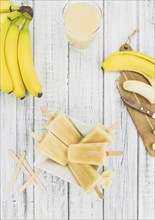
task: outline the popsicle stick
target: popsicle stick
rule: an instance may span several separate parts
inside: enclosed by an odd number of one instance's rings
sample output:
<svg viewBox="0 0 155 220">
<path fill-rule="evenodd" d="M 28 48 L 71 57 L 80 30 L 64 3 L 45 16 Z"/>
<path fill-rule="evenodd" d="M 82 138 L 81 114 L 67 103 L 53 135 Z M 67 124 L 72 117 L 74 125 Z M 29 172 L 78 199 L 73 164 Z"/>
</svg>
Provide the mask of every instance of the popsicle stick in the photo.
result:
<svg viewBox="0 0 155 220">
<path fill-rule="evenodd" d="M 109 128 L 105 129 L 110 133 L 115 129 L 118 127 L 118 123 L 116 123 L 112 124 Z"/>
<path fill-rule="evenodd" d="M 123 155 L 123 151 L 107 151 L 106 154 L 108 156 L 118 156 Z"/>
<path fill-rule="evenodd" d="M 32 182 L 33 184 L 34 180 L 38 185 L 38 186 L 41 190 L 42 192 L 47 193 L 47 190 L 46 189 L 38 177 L 39 176 L 35 176 L 35 177 Z M 30 177 L 35 174 L 33 170 L 30 166 L 28 162 L 27 163 L 26 158 L 23 162 L 24 165 L 28 168 L 30 173 L 31 173 L 31 176 Z"/>
<path fill-rule="evenodd" d="M 17 177 L 20 171 L 23 161 L 25 157 L 26 153 L 27 152 L 23 151 L 20 157 L 18 162 L 14 173 L 12 177 L 9 185 L 8 190 L 10 193 L 12 191 Z"/>
<path fill-rule="evenodd" d="M 31 174 L 32 176 L 34 172 L 33 171 L 30 167 L 26 160 L 24 158 L 21 168 L 27 177 L 31 177 Z M 14 152 L 10 149 L 9 151 L 10 157 L 11 155 L 13 159 L 18 163 L 19 159 Z M 33 183 L 35 186 L 37 182 L 34 180 Z"/>
<path fill-rule="evenodd" d="M 22 164 L 21 168 L 29 178 L 30 177 L 33 175 L 34 175 L 34 171 L 33 170 L 29 164 L 26 159 L 24 159 Z M 38 186 L 41 190 L 43 192 L 47 192 L 44 186 L 38 177 L 39 176 L 36 176 L 32 183 L 35 185 L 38 184 Z M 11 150 L 9 150 L 9 152 L 13 159 L 17 162 L 19 161 L 19 160 L 15 153 Z"/>
<path fill-rule="evenodd" d="M 30 184 L 42 171 L 43 170 L 37 169 L 35 173 L 26 181 L 22 187 L 20 187 L 19 191 L 20 193 L 24 191 Z M 46 190 L 44 187 L 44 192 L 46 192 Z"/>
<path fill-rule="evenodd" d="M 42 113 L 47 116 L 50 120 L 53 120 L 54 119 L 54 115 L 51 114 L 45 107 L 41 106 L 40 108 Z"/>
<path fill-rule="evenodd" d="M 104 198 L 103 194 L 102 193 L 98 187 L 97 184 L 94 188 L 95 191 L 99 197 L 99 198 L 103 200 Z"/>
<path fill-rule="evenodd" d="M 34 132 L 31 132 L 31 135 L 36 141 L 41 142 L 42 138 L 42 137 L 38 135 Z"/>
</svg>

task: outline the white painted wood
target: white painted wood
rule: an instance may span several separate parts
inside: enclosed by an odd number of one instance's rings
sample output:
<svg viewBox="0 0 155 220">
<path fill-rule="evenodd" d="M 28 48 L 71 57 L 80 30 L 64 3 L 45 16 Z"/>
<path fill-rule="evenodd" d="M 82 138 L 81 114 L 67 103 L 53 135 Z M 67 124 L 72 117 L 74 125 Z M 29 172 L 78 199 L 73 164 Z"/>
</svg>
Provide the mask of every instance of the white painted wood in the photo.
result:
<svg viewBox="0 0 155 220">
<path fill-rule="evenodd" d="M 97 37 L 90 48 L 80 53 L 71 48 L 69 50 L 69 110 L 69 114 L 74 117 L 83 122 L 90 124 L 95 125 L 103 120 L 103 76 L 101 68 L 101 64 L 103 59 L 103 24 L 101 27 Z M 77 187 L 70 185 L 69 195 L 69 199 L 70 219 L 103 219 L 103 202 L 98 197 L 95 192 L 91 195 L 84 194 L 83 190 L 77 188 Z M 103 3 L 99 1 L 95 1 L 100 5 L 103 9 Z"/>
<path fill-rule="evenodd" d="M 112 144 L 111 149 L 114 150 L 124 150 L 124 157 L 110 158 L 110 167 L 115 171 L 115 176 L 112 188 L 107 192 L 105 192 L 104 213 L 104 217 L 106 220 L 121 219 L 133 219 L 137 220 L 137 150 L 138 152 L 137 143 L 137 132 L 129 115 L 125 107 L 120 98 L 119 92 L 116 87 L 116 82 L 121 73 L 104 72 L 104 120 L 106 125 L 116 122 L 120 124 L 116 132 L 116 141 Z M 104 55 L 106 57 L 112 53 L 118 51 L 121 45 L 124 44 L 127 38 L 133 31 L 137 26 L 137 5 L 136 1 L 106 1 L 104 10 L 105 22 Z M 136 36 L 133 40 L 131 47 L 136 50 Z"/>
<path fill-rule="evenodd" d="M 150 156 L 146 151 L 142 142 L 140 138 L 139 139 L 139 158 L 138 156 L 139 167 L 138 178 L 139 176 L 138 183 L 138 195 L 139 193 L 138 199 L 139 203 L 138 212 L 138 216 L 140 220 L 150 220 L 155 219 L 155 208 L 154 210 L 155 204 L 155 158 L 151 157 Z M 155 57 L 155 2 L 153 1 L 141 1 L 143 2 L 139 2 L 139 27 L 140 31 L 139 38 L 139 49 L 140 51 L 149 55 L 153 57 Z"/>
<path fill-rule="evenodd" d="M 34 7 L 34 17 L 31 27 L 32 40 L 34 52 L 34 61 L 37 72 L 42 82 L 44 93 L 42 99 L 35 99 L 29 95 L 24 101 L 17 100 L 11 95 L 5 95 L 0 91 L 0 172 L 1 220 L 17 219 L 56 220 L 86 220 L 91 219 L 98 220 L 102 219 L 109 220 L 120 219 L 125 220 L 138 219 L 155 220 L 155 214 L 154 209 L 155 201 L 154 183 L 155 162 L 154 158 L 150 157 L 146 151 L 143 144 L 127 111 L 120 99 L 119 93 L 116 88 L 116 83 L 119 73 L 103 73 L 100 67 L 102 60 L 113 52 L 117 51 L 121 44 L 125 43 L 126 38 L 136 27 L 140 27 L 140 34 L 135 37 L 132 42 L 133 49 L 137 49 L 151 56 L 155 57 L 155 45 L 154 41 L 155 37 L 154 12 L 154 1 L 149 0 L 141 1 L 125 1 L 121 0 L 115 1 L 111 0 L 105 1 L 100 0 L 96 1 L 100 5 L 103 10 L 103 23 L 99 33 L 95 41 L 91 47 L 81 53 L 70 48 L 66 40 L 61 17 L 62 10 L 66 1 L 48 0 L 35 0 L 31 1 L 23 1 Z M 110 158 L 110 166 L 116 173 L 113 185 L 111 189 L 105 192 L 105 198 L 104 202 L 100 201 L 97 197 L 95 193 L 90 196 L 85 194 L 82 190 L 59 179 L 45 172 L 38 176 L 47 188 L 48 195 L 44 195 L 38 187 L 29 186 L 23 194 L 18 193 L 18 189 L 22 186 L 26 179 L 21 171 L 12 193 L 7 193 L 7 187 L 16 164 L 8 154 L 8 151 L 11 147 L 18 155 L 24 148 L 27 152 L 26 158 L 32 167 L 34 163 L 36 154 L 33 148 L 33 140 L 30 136 L 30 131 L 34 130 L 39 134 L 45 130 L 44 126 L 47 119 L 41 113 L 39 109 L 42 104 L 53 112 L 59 109 L 84 122 L 91 124 L 95 124 L 101 121 L 107 126 L 116 121 L 120 122 L 120 126 L 116 131 L 117 138 L 111 147 L 112 150 L 124 150 L 124 157 Z M 14 1 L 20 4 L 22 1 Z"/>
<path fill-rule="evenodd" d="M 43 84 L 43 98 L 35 100 L 35 112 L 34 116 L 35 120 L 35 131 L 39 134 L 45 130 L 44 128 L 47 121 L 47 119 L 40 111 L 40 106 L 42 105 L 48 108 L 48 110 L 53 112 L 59 109 L 67 113 L 68 97 L 68 89 L 67 85 L 68 81 L 68 56 L 67 58 L 68 50 L 68 45 L 65 39 L 65 35 L 63 30 L 63 26 L 62 22 L 61 17 L 64 1 L 35 1 L 35 5 L 34 9 L 35 15 L 35 21 L 34 25 L 35 29 L 34 36 L 34 45 L 35 65 L 38 73 Z M 35 194 L 35 219 L 68 219 L 68 187 L 67 183 L 60 179 L 49 174 L 44 173 L 42 180 L 44 183 L 48 191 L 48 195 L 42 195 L 36 187 Z"/>
</svg>

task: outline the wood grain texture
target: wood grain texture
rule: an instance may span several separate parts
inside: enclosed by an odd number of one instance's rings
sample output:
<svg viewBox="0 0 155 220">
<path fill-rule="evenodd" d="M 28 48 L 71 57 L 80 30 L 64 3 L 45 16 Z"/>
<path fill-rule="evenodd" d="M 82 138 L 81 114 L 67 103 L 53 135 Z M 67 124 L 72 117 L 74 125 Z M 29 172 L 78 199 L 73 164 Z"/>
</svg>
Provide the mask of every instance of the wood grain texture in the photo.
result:
<svg viewBox="0 0 155 220">
<path fill-rule="evenodd" d="M 104 217 L 106 220 L 121 219 L 132 219 L 137 220 L 137 150 L 137 143 L 138 139 L 137 132 L 129 115 L 125 107 L 120 98 L 119 92 L 116 87 L 116 83 L 121 73 L 104 72 L 104 120 L 106 125 L 111 124 L 115 122 L 119 122 L 119 126 L 116 132 L 117 139 L 112 145 L 110 149 L 113 150 L 123 150 L 125 154 L 121 157 L 111 158 L 110 163 L 110 167 L 115 171 L 115 176 L 113 184 L 111 189 L 105 193 L 104 213 Z M 104 17 L 105 15 L 105 31 L 104 46 L 105 58 L 109 55 L 114 52 L 119 51 L 120 46 L 126 42 L 128 36 L 129 36 L 137 26 L 137 6 L 136 1 L 106 1 L 105 4 Z M 132 46 L 136 49 L 136 36 L 132 42 Z"/>
<path fill-rule="evenodd" d="M 94 125 L 103 120 L 103 77 L 101 67 L 101 63 L 103 59 L 103 27 L 102 25 L 95 41 L 90 48 L 80 53 L 80 52 L 73 50 L 70 46 L 69 51 L 69 114 L 75 118 L 89 124 Z M 103 203 L 94 192 L 93 195 L 84 194 L 83 190 L 71 185 L 70 184 L 69 193 L 69 206 L 70 214 L 69 212 L 70 219 L 103 219 Z M 99 1 L 98 2 L 103 9 L 103 4 Z"/>
<path fill-rule="evenodd" d="M 139 140 L 139 151 L 138 156 L 139 154 L 138 161 L 138 185 L 137 183 L 138 189 L 138 218 L 141 220 L 150 220 L 155 219 L 155 208 L 154 210 L 155 202 L 155 159 L 148 154 L 144 148 L 144 147 L 140 137 Z M 148 1 L 145 1 L 139 2 L 139 12 L 138 10 L 139 16 L 139 27 L 140 31 L 139 38 L 139 51 L 140 51 L 149 55 L 153 57 L 155 57 L 155 2 L 147 0 Z"/>
<path fill-rule="evenodd" d="M 121 75 L 118 73 L 113 73 L 103 72 L 100 67 L 103 59 L 112 53 L 119 50 L 120 45 L 126 41 L 127 36 L 131 34 L 134 29 L 140 27 L 140 33 L 134 37 L 131 45 L 133 49 L 138 50 L 151 56 L 155 57 L 155 46 L 154 1 L 149 0 L 141 1 L 136 0 L 130 1 L 117 0 L 95 1 L 100 5 L 103 12 L 103 22 L 97 37 L 95 41 L 90 48 L 81 53 L 72 49 L 68 44 L 65 35 L 62 22 L 62 9 L 67 1 L 55 0 L 43 0 L 21 1 L 15 2 L 27 4 L 34 7 L 34 18 L 31 25 L 31 29 L 34 57 L 34 61 L 38 75 L 42 82 L 44 95 L 41 99 L 35 99 L 29 95 L 24 101 L 18 100 L 12 95 L 6 95 L 0 92 L 0 183 L 1 208 L 0 212 L 2 220 L 18 219 L 39 220 L 102 220 L 144 220 L 155 220 L 154 206 L 155 202 L 154 190 L 155 180 L 155 160 L 147 153 L 131 119 L 121 99 L 116 87 L 117 78 Z M 109 150 L 124 150 L 124 157 L 110 158 L 110 166 L 116 174 L 114 180 L 112 188 L 104 193 L 106 197 L 104 201 L 99 200 L 95 193 L 92 195 L 87 195 L 79 188 L 69 184 L 60 179 L 45 172 L 39 175 L 39 177 L 49 193 L 44 195 L 39 188 L 35 187 L 31 184 L 21 195 L 18 190 L 27 179 L 21 171 L 12 193 L 7 192 L 8 185 L 17 163 L 8 155 L 8 151 L 11 147 L 18 155 L 23 150 L 27 151 L 26 157 L 32 168 L 37 155 L 33 148 L 34 142 L 29 133 L 33 130 L 39 134 L 45 130 L 44 126 L 47 120 L 42 114 L 39 109 L 41 105 L 53 112 L 59 109 L 84 122 L 93 125 L 99 122 L 103 122 L 107 127 L 115 122 L 119 122 L 119 126 L 116 132 L 117 138 Z"/>
<path fill-rule="evenodd" d="M 35 99 L 35 111 L 34 115 L 35 121 L 35 132 L 39 134 L 45 130 L 45 124 L 48 119 L 41 113 L 40 108 L 41 105 L 45 106 L 49 111 L 53 112 L 59 109 L 67 113 L 68 105 L 68 85 L 67 87 L 68 79 L 68 44 L 65 38 L 65 34 L 63 29 L 62 18 L 62 10 L 65 3 L 64 1 L 35 1 L 34 10 L 35 15 L 34 26 L 35 27 L 34 34 L 34 53 L 36 69 L 40 76 L 42 83 L 44 96 L 40 99 Z M 68 219 L 68 184 L 59 178 L 53 176 L 44 172 L 42 180 L 48 190 L 48 195 L 42 195 L 36 187 L 35 191 L 35 219 Z"/>
</svg>

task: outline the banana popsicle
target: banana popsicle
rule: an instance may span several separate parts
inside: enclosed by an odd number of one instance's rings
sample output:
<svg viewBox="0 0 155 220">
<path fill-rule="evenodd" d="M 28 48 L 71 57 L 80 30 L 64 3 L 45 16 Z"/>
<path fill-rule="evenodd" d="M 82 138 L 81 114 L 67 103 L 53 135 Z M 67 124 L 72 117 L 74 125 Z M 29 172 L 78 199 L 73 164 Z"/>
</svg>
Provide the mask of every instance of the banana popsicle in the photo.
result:
<svg viewBox="0 0 155 220">
<path fill-rule="evenodd" d="M 94 143 L 109 142 L 111 143 L 115 138 L 115 135 L 111 132 L 115 127 L 116 124 L 112 125 L 112 127 L 108 129 L 105 128 L 102 124 L 98 124 L 95 128 L 90 131 L 87 135 L 83 137 L 79 143 Z"/>
<path fill-rule="evenodd" d="M 68 161 L 67 155 L 68 147 L 52 134 L 51 132 L 47 131 L 41 136 L 43 137 L 39 137 L 34 133 L 32 133 L 32 136 L 37 140 L 37 144 L 35 146 L 38 151 L 46 156 L 51 159 L 60 164 L 64 166 L 67 165 Z"/>
<path fill-rule="evenodd" d="M 46 127 L 46 128 L 59 139 L 66 145 L 69 146 L 69 145 L 78 143 L 81 139 L 82 136 L 75 126 L 73 124 L 69 118 L 64 114 L 60 112 L 56 112 L 53 116 L 44 108 L 42 107 L 41 109 L 44 114 L 46 114 L 47 117 L 48 115 L 49 121 Z"/>
<path fill-rule="evenodd" d="M 69 162 L 76 163 L 84 164 L 99 165 L 108 165 L 107 157 L 110 156 L 118 156 L 123 154 L 123 152 L 121 151 L 107 151 L 108 147 L 109 147 L 109 143 L 105 142 L 103 143 L 94 143 L 82 144 L 78 144 L 70 145 L 68 151 L 68 158 Z"/>
<path fill-rule="evenodd" d="M 106 143 L 94 143 L 78 144 L 70 145 L 68 151 L 68 158 L 69 162 L 76 163 L 86 164 L 97 165 L 107 165 L 107 156 L 106 152 L 108 148 L 109 144 L 109 143 L 104 142 Z"/>
<path fill-rule="evenodd" d="M 83 189 L 87 192 L 92 192 L 90 191 L 95 190 L 100 198 L 103 199 L 103 195 L 102 194 L 98 188 L 98 182 L 99 184 L 102 180 L 102 177 L 97 172 L 91 165 L 81 164 L 72 163 L 68 163 L 68 165 L 71 171 L 75 177 L 77 181 Z"/>
</svg>

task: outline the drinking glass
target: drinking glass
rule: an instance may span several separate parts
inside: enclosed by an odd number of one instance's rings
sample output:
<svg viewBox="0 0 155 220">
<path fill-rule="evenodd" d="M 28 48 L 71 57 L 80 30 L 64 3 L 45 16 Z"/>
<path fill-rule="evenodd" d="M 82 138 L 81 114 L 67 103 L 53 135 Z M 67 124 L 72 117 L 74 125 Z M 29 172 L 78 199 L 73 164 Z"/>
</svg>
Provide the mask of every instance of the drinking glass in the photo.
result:
<svg viewBox="0 0 155 220">
<path fill-rule="evenodd" d="M 63 22 L 68 40 L 69 44 L 74 48 L 80 50 L 82 50 L 88 48 L 93 41 L 96 36 L 101 24 L 102 13 L 101 9 L 98 4 L 91 1 L 69 1 L 64 7 L 62 15 L 63 17 Z"/>
</svg>

